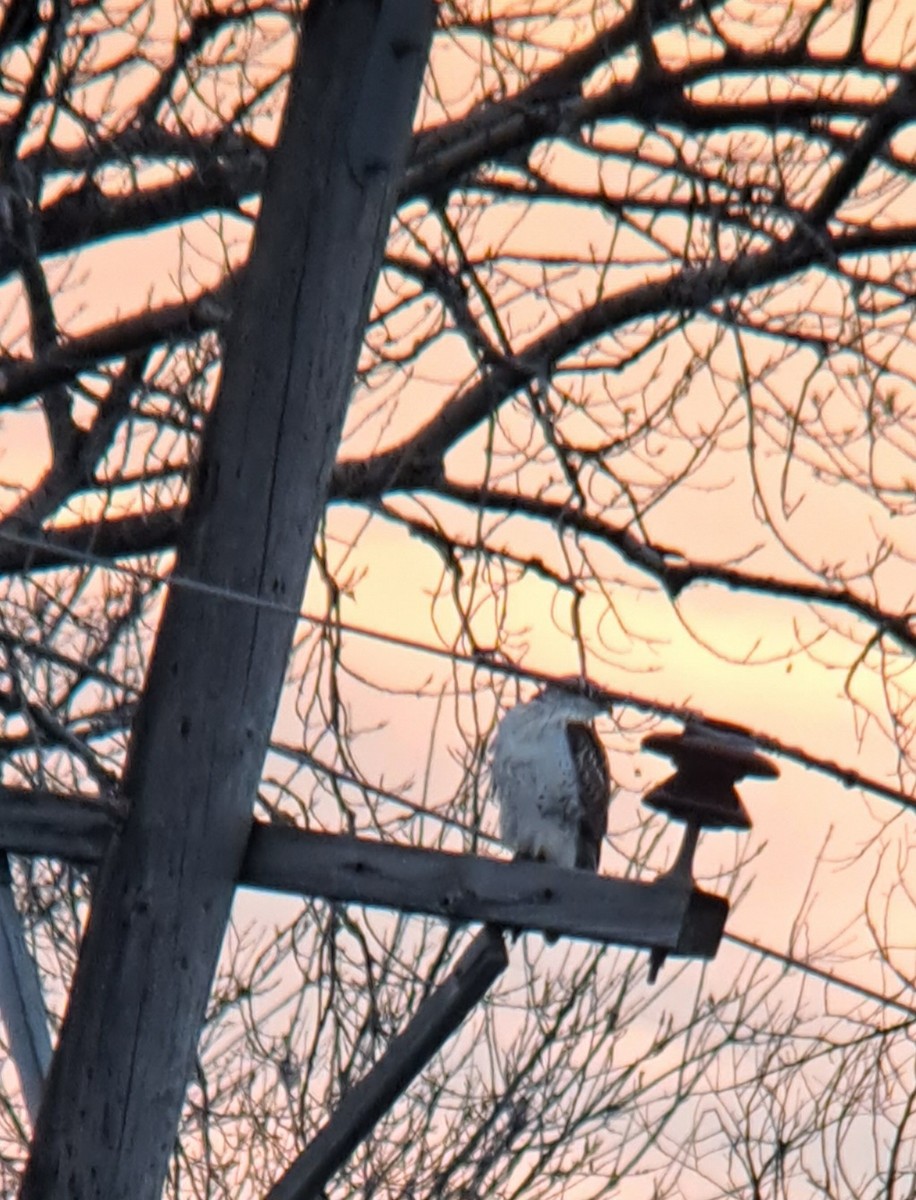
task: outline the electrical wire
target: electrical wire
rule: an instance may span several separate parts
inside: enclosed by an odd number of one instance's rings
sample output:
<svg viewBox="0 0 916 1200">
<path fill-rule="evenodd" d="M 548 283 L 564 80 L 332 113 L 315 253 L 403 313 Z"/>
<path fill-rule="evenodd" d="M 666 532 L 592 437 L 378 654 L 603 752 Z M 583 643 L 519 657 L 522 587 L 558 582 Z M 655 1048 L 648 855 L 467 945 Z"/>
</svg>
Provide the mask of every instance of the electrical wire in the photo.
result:
<svg viewBox="0 0 916 1200">
<path fill-rule="evenodd" d="M 52 549 L 66 563 L 113 571 L 141 582 L 182 589 L 267 611 L 278 612 L 317 626 L 329 627 L 352 636 L 368 639 L 411 652 L 431 655 L 505 676 L 538 683 L 548 681 L 548 677 L 505 663 L 491 660 L 489 654 L 479 652 L 471 654 L 448 648 L 421 643 L 398 635 L 308 613 L 299 608 L 235 589 L 207 583 L 171 571 L 167 574 L 130 567 L 90 552 L 54 544 L 53 540 L 0 529 L 0 541 L 45 553 Z M 916 1017 L 916 1008 L 876 992 L 851 980 L 838 976 L 788 954 L 734 934 L 725 933 L 724 940 L 805 973 L 910 1017 Z M 340 782 L 348 782 L 363 789 L 365 784 L 355 779 L 344 779 L 343 773 L 334 771 L 325 765 L 316 763 L 317 770 L 335 774 Z M 894 800 L 897 794 L 862 779 L 860 785 Z M 435 812 L 391 796 L 395 800 L 422 815 L 437 817 Z M 660 711 L 660 707 L 641 704 L 632 698 L 620 696 L 621 701 L 635 707 Z"/>
</svg>

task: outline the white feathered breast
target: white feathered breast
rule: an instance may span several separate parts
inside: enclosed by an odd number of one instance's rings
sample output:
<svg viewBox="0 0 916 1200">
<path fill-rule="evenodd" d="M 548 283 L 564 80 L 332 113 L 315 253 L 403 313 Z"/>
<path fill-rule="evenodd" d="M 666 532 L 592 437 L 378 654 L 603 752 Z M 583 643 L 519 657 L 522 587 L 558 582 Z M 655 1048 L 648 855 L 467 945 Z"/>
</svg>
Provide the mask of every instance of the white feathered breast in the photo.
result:
<svg viewBox="0 0 916 1200">
<path fill-rule="evenodd" d="M 588 752 L 577 766 L 570 734 L 571 724 L 581 730 L 601 709 L 590 700 L 565 693 L 546 693 L 509 711 L 500 724 L 493 748 L 492 776 L 500 811 L 501 836 L 521 857 L 538 859 L 569 868 L 585 865 L 597 868 L 610 788 L 605 752 L 591 729 L 587 728 Z"/>
</svg>

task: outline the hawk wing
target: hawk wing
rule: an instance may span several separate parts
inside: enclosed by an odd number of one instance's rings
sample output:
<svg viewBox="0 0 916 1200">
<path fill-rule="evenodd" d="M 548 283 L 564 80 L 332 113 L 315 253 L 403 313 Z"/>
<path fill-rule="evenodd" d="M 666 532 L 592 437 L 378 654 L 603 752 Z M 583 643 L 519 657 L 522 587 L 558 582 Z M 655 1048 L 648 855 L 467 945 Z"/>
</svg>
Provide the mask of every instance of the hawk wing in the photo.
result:
<svg viewBox="0 0 916 1200">
<path fill-rule="evenodd" d="M 575 867 L 597 872 L 599 866 L 601 847 L 607 826 L 607 815 L 610 799 L 611 781 L 606 752 L 594 729 L 588 724 L 574 722 L 567 724 L 567 737 L 576 773 L 579 808 L 577 820 Z"/>
</svg>

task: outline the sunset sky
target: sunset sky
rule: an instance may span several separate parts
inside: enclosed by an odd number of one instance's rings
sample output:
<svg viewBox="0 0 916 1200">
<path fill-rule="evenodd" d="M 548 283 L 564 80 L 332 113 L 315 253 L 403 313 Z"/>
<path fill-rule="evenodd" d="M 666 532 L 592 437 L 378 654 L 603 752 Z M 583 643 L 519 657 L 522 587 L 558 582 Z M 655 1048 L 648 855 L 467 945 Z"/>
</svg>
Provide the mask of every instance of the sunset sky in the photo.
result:
<svg viewBox="0 0 916 1200">
<path fill-rule="evenodd" d="M 681 835 L 638 803 L 668 765 L 639 749 L 643 736 L 693 713 L 739 725 L 760 738 L 781 778 L 741 785 L 753 831 L 704 834 L 696 865 L 702 886 L 736 900 L 727 931 L 916 1008 L 916 913 L 909 878 L 916 760 L 912 645 L 916 548 L 916 357 L 910 248 L 878 246 L 880 235 L 912 226 L 914 125 L 905 124 L 827 224 L 844 253 L 794 272 L 742 279 L 693 309 L 677 297 L 683 278 L 739 270 L 778 251 L 823 195 L 849 144 L 916 54 L 916 15 L 890 0 L 870 6 L 866 71 L 836 63 L 854 28 L 855 6 L 726 4 L 719 29 L 753 64 L 722 63 L 721 43 L 699 19 L 655 39 L 660 67 L 683 76 L 692 126 L 620 101 L 640 80 L 631 41 L 589 73 L 558 133 L 537 140 L 522 160 L 482 153 L 472 183 L 438 196 L 410 182 L 441 133 L 513 94 L 630 11 L 623 5 L 507 3 L 442 17 L 417 120 L 417 156 L 393 224 L 340 452 L 340 472 L 441 439 L 441 478 L 330 504 L 307 588 L 261 794 L 310 827 L 502 856 L 486 756 L 496 719 L 547 677 L 583 674 L 619 700 L 599 723 L 617 786 L 602 870 L 651 878 L 671 863 Z M 240 205 L 89 243 L 44 261 L 60 344 L 79 343 L 108 326 L 206 296 L 243 267 L 258 207 L 254 188 Z M 162 346 L 146 360 L 135 400 L 89 486 L 72 489 L 38 522 L 43 529 L 91 525 L 185 503 L 188 459 L 220 379 L 215 335 Z M 219 127 L 226 117 L 263 147 L 275 139 L 294 44 L 288 20 L 275 14 L 203 42 L 194 87 L 176 84 L 163 125 L 177 138 Z M 72 87 L 80 118 L 116 131 L 165 71 L 192 9 L 176 27 L 155 4 L 137 9 L 147 27 L 105 34 Z M 47 173 L 42 205 L 92 182 L 108 200 L 165 186 L 196 169 L 178 151 L 95 171 L 81 163 L 87 127 L 74 117 L 31 132 L 72 165 Z M 53 484 L 52 442 L 38 400 L 29 398 L 0 413 L 0 500 L 7 515 Z M 168 581 L 174 558 L 168 549 L 103 565 L 89 554 L 58 574 L 34 572 L 34 593 L 58 578 L 73 590 L 72 609 L 50 638 L 71 649 L 79 643 L 80 613 L 132 579 Z M 0 287 L 1 377 L 37 357 L 25 289 L 14 271 Z M 727 943 L 714 964 L 684 967 L 678 986 L 722 997 L 759 958 Z M 109 406 L 124 355 L 82 374 L 72 420 L 88 431 Z M 131 650 L 132 688 L 149 659 L 163 588 L 146 599 Z M 283 922 L 298 904 L 246 894 L 237 901 L 239 921 Z M 632 1049 L 663 1008 L 687 1004 L 663 979 L 620 1048 Z M 789 44 L 814 20 L 803 62 L 764 69 L 754 55 Z M 544 970 L 563 976 L 587 951 L 566 945 L 543 951 Z M 806 132 L 778 114 L 815 100 L 823 109 Z M 678 592 L 663 587 L 664 568 L 697 567 L 698 579 Z M 829 990 L 844 1020 L 860 997 L 840 986 Z M 844 770 L 897 795 L 843 785 Z M 525 975 L 516 960 L 500 1004 Z M 124 746 L 114 735 L 104 751 L 119 763 Z M 910 621 L 900 637 L 881 615 Z M 394 918 L 369 914 L 384 934 Z M 41 532 L 17 524 L 7 537 Z"/>
</svg>

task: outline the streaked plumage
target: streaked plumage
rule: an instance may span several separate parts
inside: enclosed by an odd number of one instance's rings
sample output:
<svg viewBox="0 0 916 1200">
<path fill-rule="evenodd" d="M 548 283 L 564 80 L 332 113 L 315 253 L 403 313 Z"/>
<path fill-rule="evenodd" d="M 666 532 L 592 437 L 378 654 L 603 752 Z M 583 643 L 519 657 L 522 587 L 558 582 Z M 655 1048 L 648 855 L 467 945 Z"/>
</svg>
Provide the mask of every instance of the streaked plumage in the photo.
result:
<svg viewBox="0 0 916 1200">
<path fill-rule="evenodd" d="M 494 744 L 492 771 L 494 787 L 499 804 L 502 839 L 516 850 L 516 857 L 540 860 L 562 866 L 597 871 L 606 824 L 611 784 L 606 753 L 590 722 L 604 709 L 592 700 L 555 687 L 510 710 L 502 720 Z"/>
</svg>

